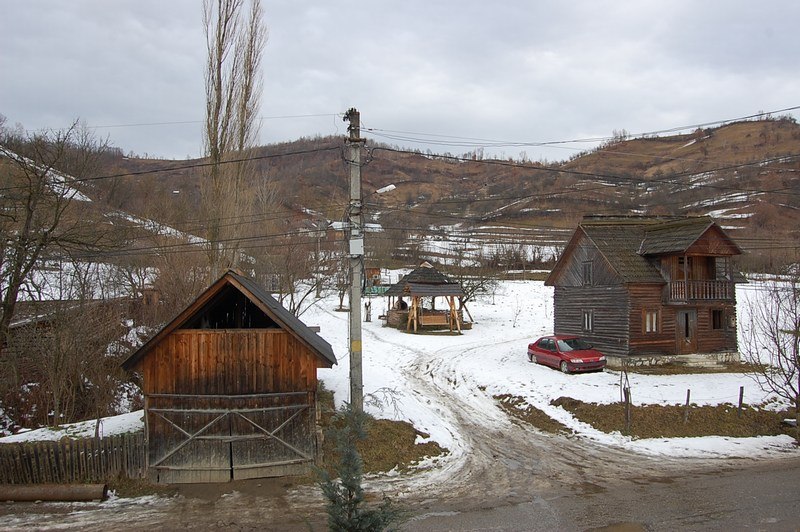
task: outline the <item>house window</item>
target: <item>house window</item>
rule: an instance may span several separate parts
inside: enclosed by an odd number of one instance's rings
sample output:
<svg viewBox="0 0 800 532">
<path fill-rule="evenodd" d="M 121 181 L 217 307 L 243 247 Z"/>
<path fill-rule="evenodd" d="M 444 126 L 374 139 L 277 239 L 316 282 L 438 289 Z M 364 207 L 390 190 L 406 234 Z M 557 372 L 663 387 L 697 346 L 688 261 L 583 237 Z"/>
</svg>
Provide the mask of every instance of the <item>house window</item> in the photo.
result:
<svg viewBox="0 0 800 532">
<path fill-rule="evenodd" d="M 724 314 L 722 309 L 711 309 L 711 321 L 712 329 L 716 330 L 720 330 L 724 328 Z"/>
<path fill-rule="evenodd" d="M 644 318 L 643 329 L 645 333 L 655 333 L 659 332 L 659 310 L 644 310 Z"/>
<path fill-rule="evenodd" d="M 583 265 L 582 278 L 583 282 L 583 286 L 593 286 L 593 273 L 592 262 L 584 262 Z"/>
<path fill-rule="evenodd" d="M 584 331 L 593 331 L 593 310 L 583 310 L 583 323 L 582 327 Z"/>
</svg>

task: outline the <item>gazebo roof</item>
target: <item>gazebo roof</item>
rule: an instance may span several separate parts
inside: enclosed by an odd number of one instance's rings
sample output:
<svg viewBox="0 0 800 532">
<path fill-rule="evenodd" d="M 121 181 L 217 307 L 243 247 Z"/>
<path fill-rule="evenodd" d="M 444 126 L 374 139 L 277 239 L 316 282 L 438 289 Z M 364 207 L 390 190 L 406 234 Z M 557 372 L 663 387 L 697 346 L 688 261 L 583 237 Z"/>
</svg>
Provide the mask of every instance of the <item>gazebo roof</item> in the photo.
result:
<svg viewBox="0 0 800 532">
<path fill-rule="evenodd" d="M 432 265 L 427 262 L 423 262 L 419 267 L 403 277 L 386 291 L 384 295 L 391 296 L 402 296 L 406 295 L 411 296 L 429 297 L 444 296 L 463 296 L 464 293 L 459 283 L 454 281 L 442 273 L 435 269 Z"/>
</svg>

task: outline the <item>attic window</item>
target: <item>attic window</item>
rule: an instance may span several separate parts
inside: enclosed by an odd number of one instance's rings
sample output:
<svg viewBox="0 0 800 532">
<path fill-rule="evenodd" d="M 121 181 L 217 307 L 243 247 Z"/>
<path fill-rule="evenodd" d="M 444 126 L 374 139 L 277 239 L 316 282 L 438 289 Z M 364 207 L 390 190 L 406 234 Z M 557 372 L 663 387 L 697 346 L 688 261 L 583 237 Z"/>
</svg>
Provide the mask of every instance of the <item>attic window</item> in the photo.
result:
<svg viewBox="0 0 800 532">
<path fill-rule="evenodd" d="M 586 261 L 588 262 L 583 262 L 582 267 L 583 265 L 582 272 L 582 282 L 583 286 L 593 286 L 593 265 L 591 261 Z"/>
</svg>

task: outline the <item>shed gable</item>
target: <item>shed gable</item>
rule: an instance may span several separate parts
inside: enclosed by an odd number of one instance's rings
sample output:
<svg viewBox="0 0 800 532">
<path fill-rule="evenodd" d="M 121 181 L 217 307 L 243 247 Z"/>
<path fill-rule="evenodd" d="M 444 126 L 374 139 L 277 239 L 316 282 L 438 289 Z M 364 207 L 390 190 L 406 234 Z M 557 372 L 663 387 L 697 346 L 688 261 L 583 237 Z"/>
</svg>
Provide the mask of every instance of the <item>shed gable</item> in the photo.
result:
<svg viewBox="0 0 800 532">
<path fill-rule="evenodd" d="M 226 285 L 211 299 L 200 308 L 184 323 L 177 329 L 233 329 L 280 328 L 279 324 L 254 303 L 243 293 L 231 285 Z"/>
<path fill-rule="evenodd" d="M 228 271 L 176 317 L 138 350 L 122 363 L 122 367 L 127 370 L 131 370 L 139 366 L 152 350 L 177 330 L 220 330 L 281 329 L 296 339 L 311 353 L 315 355 L 321 367 L 330 367 L 337 362 L 330 344 L 310 329 L 287 310 L 254 281 L 232 271 Z"/>
</svg>

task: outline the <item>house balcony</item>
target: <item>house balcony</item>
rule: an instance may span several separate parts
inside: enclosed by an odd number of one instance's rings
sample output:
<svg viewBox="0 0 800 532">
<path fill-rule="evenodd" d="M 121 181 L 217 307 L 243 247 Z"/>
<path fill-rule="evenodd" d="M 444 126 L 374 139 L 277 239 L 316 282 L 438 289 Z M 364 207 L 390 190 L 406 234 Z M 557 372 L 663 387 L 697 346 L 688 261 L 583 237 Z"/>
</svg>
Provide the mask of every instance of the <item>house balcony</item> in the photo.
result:
<svg viewBox="0 0 800 532">
<path fill-rule="evenodd" d="M 708 301 L 717 300 L 725 300 L 732 301 L 734 298 L 734 285 L 732 282 L 723 280 L 691 280 L 689 281 L 673 281 L 668 283 L 669 297 L 670 302 Z"/>
</svg>

